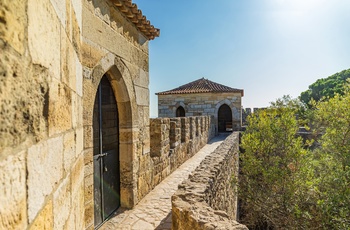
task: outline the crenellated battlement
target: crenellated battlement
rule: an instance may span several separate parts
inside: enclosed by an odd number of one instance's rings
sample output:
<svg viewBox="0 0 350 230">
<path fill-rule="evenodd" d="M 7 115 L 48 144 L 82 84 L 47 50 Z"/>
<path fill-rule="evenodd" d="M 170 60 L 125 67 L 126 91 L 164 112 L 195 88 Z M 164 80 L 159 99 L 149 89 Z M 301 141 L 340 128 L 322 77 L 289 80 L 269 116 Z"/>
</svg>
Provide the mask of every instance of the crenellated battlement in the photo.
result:
<svg viewBox="0 0 350 230">
<path fill-rule="evenodd" d="M 140 175 L 139 180 L 139 191 L 141 196 L 148 193 L 148 190 L 154 187 L 158 184 L 183 163 L 201 149 L 210 139 L 216 135 L 214 120 L 211 116 L 199 116 L 197 117 L 165 118 L 158 118 L 150 119 L 150 151 L 151 161 L 149 165 L 149 170 L 144 175 Z"/>
</svg>

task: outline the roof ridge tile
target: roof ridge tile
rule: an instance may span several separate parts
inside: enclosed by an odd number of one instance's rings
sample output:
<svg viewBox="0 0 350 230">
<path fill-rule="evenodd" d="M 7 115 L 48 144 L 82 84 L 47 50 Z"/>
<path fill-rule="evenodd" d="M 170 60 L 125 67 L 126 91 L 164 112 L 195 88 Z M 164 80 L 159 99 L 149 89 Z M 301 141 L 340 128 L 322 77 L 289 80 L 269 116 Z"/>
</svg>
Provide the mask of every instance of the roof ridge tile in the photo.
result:
<svg viewBox="0 0 350 230">
<path fill-rule="evenodd" d="M 239 92 L 243 96 L 244 92 L 242 89 L 238 89 L 229 87 L 209 80 L 203 77 L 199 79 L 180 86 L 171 90 L 164 91 L 162 92 L 156 93 L 156 95 L 160 95 L 181 94 L 202 93 L 207 93 L 211 92 L 215 93 L 228 92 Z"/>
</svg>

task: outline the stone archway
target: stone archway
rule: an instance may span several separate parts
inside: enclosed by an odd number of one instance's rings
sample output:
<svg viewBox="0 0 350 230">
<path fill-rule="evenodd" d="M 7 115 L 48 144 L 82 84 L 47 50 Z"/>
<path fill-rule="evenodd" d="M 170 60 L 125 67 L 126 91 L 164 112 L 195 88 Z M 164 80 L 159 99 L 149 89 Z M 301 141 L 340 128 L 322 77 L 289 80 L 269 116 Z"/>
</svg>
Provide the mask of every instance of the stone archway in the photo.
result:
<svg viewBox="0 0 350 230">
<path fill-rule="evenodd" d="M 121 59 L 109 53 L 95 66 L 89 76 L 84 76 L 83 85 L 83 113 L 85 168 L 84 172 L 85 180 L 85 211 L 86 219 L 93 218 L 94 201 L 93 184 L 94 184 L 93 175 L 93 149 L 94 145 L 93 140 L 93 113 L 95 97 L 100 82 L 103 76 L 106 76 L 112 88 L 118 108 L 119 132 L 119 144 L 120 198 L 120 203 L 121 207 L 132 208 L 137 202 L 137 189 L 135 185 L 137 180 L 133 160 L 135 159 L 136 151 L 134 136 L 137 134 L 138 130 L 135 126 L 135 117 L 136 105 L 135 94 L 132 79 L 127 67 Z"/>
<path fill-rule="evenodd" d="M 179 106 L 176 110 L 176 117 L 184 117 L 186 116 L 185 113 L 186 115 L 185 110 L 182 106 Z"/>
<path fill-rule="evenodd" d="M 226 104 L 222 104 L 224 105 L 221 105 L 218 111 L 218 131 L 221 132 L 232 131 L 232 111 L 230 107 Z"/>
<path fill-rule="evenodd" d="M 174 105 L 171 107 L 173 113 L 172 117 L 173 116 L 177 117 L 178 111 L 178 110 L 181 106 L 183 109 L 183 111 L 181 111 L 185 114 L 184 117 L 188 111 L 187 110 L 187 106 L 181 101 L 179 102 L 178 102 Z"/>
</svg>

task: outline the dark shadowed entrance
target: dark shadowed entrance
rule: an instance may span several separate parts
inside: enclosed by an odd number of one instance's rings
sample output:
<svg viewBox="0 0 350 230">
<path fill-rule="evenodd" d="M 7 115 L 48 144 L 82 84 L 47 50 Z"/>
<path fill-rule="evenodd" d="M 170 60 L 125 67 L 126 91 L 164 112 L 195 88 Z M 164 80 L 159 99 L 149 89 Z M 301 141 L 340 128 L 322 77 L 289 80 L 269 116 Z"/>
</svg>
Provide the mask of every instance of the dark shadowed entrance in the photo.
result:
<svg viewBox="0 0 350 230">
<path fill-rule="evenodd" d="M 227 104 L 224 104 L 219 108 L 218 113 L 218 131 L 221 132 L 232 131 L 232 112 L 230 108 Z"/>
<path fill-rule="evenodd" d="M 119 152 L 119 132 L 118 109 L 114 94 L 108 78 L 104 75 L 99 85 L 95 99 L 93 119 L 93 148 L 94 186 L 94 224 L 96 228 L 103 223 L 120 205 L 120 185 Z"/>
<path fill-rule="evenodd" d="M 181 106 L 179 106 L 176 111 L 176 117 L 185 117 L 185 109 Z"/>
</svg>

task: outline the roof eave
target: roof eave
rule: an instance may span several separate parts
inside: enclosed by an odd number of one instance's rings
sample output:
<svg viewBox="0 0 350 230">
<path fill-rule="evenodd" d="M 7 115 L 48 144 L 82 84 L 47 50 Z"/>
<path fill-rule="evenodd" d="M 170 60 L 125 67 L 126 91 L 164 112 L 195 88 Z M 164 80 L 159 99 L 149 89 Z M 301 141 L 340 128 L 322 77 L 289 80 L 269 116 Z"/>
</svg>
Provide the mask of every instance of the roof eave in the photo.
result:
<svg viewBox="0 0 350 230">
<path fill-rule="evenodd" d="M 137 4 L 133 3 L 132 4 L 132 0 L 110 0 L 120 11 L 123 15 L 131 21 L 136 27 L 148 40 L 152 40 L 160 36 L 160 30 L 152 25 L 149 20 L 147 20 L 146 16 L 143 15 L 141 10 L 137 8 Z"/>
<path fill-rule="evenodd" d="M 197 92 L 159 92 L 154 94 L 157 95 L 172 95 L 189 94 L 206 93 L 212 93 L 210 94 L 215 93 L 240 93 L 243 98 L 244 94 L 244 90 L 239 90 L 235 91 L 216 91 L 218 92 L 213 91 Z"/>
</svg>

